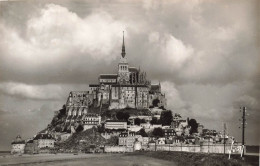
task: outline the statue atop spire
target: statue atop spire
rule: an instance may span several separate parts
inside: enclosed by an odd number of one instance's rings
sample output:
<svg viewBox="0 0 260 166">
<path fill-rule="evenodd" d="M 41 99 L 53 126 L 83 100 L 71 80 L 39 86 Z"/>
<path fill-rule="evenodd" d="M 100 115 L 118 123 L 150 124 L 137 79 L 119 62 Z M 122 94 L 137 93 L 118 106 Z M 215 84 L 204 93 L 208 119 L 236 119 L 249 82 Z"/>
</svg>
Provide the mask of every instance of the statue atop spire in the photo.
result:
<svg viewBox="0 0 260 166">
<path fill-rule="evenodd" d="M 123 40 L 122 49 L 122 53 L 121 54 L 123 58 L 124 58 L 126 54 L 125 51 L 124 37 L 124 30 L 123 33 Z"/>
</svg>

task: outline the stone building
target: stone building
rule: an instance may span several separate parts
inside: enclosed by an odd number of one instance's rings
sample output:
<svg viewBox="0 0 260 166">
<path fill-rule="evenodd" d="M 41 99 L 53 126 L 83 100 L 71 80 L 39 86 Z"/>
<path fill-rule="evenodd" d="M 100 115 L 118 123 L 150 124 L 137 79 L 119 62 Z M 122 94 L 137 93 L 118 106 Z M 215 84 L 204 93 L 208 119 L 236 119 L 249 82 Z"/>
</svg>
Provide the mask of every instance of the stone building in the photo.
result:
<svg viewBox="0 0 260 166">
<path fill-rule="evenodd" d="M 99 84 L 90 84 L 89 86 L 90 90 L 89 94 L 93 94 L 93 98 L 96 102 L 96 106 L 98 106 L 102 103 L 103 104 L 109 104 L 109 109 L 120 109 L 128 107 L 135 108 L 149 108 L 149 106 L 152 106 L 153 100 L 157 99 L 160 101 L 158 106 L 166 107 L 166 102 L 165 95 L 161 93 L 161 85 L 151 85 L 151 81 L 147 79 L 146 72 L 140 70 L 135 67 L 130 67 L 127 60 L 125 49 L 124 37 L 123 35 L 123 40 L 121 56 L 119 60 L 118 66 L 118 70 L 117 74 L 101 74 L 99 77 Z"/>
<path fill-rule="evenodd" d="M 121 146 L 133 147 L 136 140 L 141 140 L 142 138 L 142 136 L 140 135 L 136 135 L 136 133 L 135 132 L 131 132 L 127 131 L 129 132 L 123 132 L 120 134 L 119 135 L 118 145 Z"/>
<path fill-rule="evenodd" d="M 36 147 L 34 143 L 33 139 L 30 139 L 26 141 L 25 148 L 25 153 L 28 154 L 32 154 L 36 152 Z"/>
<path fill-rule="evenodd" d="M 84 115 L 83 115 L 82 119 L 84 130 L 86 130 L 92 128 L 94 126 L 100 125 L 101 123 L 101 116 L 98 114 L 89 113 Z"/>
<path fill-rule="evenodd" d="M 106 120 L 105 123 L 105 129 L 127 129 L 127 122 L 126 121 L 114 120 Z"/>
<path fill-rule="evenodd" d="M 81 115 L 87 114 L 89 108 L 92 107 L 96 108 L 104 105 L 108 106 L 108 109 L 118 109 L 129 108 L 145 109 L 153 106 L 153 100 L 159 100 L 158 107 L 166 107 L 166 101 L 165 94 L 162 94 L 160 82 L 158 85 L 151 85 L 151 81 L 147 79 L 146 72 L 142 71 L 140 68 L 132 67 L 128 64 L 128 61 L 126 55 L 124 36 L 123 37 L 122 51 L 117 68 L 117 73 L 109 74 L 100 74 L 98 78 L 98 83 L 93 84 L 89 84 L 89 91 L 74 91 L 70 92 L 66 105 L 67 120 L 65 121 L 69 124 L 72 124 L 79 120 L 82 121 Z"/>
<path fill-rule="evenodd" d="M 24 153 L 25 145 L 25 140 L 22 140 L 21 136 L 19 134 L 16 138 L 16 140 L 12 141 L 11 146 L 12 144 L 11 153 L 12 154 L 17 154 L 15 153 L 22 154 Z"/>
<path fill-rule="evenodd" d="M 33 139 L 34 145 L 35 143 L 37 153 L 39 153 L 39 151 L 43 148 L 54 148 L 54 144 L 55 140 L 53 136 L 51 134 L 47 133 L 38 133 Z"/>
</svg>

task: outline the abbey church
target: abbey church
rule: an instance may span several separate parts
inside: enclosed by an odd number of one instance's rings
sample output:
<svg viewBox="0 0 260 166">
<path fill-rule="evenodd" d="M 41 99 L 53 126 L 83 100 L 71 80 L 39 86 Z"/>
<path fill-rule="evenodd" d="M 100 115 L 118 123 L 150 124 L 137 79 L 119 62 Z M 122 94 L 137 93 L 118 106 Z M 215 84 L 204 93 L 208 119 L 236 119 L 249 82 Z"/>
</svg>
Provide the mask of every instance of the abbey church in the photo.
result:
<svg viewBox="0 0 260 166">
<path fill-rule="evenodd" d="M 127 59 L 125 46 L 124 35 L 123 36 L 122 50 L 117 69 L 118 67 L 118 72 L 114 74 L 100 74 L 98 78 L 98 83 L 89 85 L 89 91 L 76 91 L 70 92 L 66 105 L 67 113 L 74 116 L 86 114 L 89 106 L 99 107 L 103 105 L 108 105 L 108 109 L 121 109 L 129 107 L 132 108 L 141 109 L 148 108 L 153 106 L 156 100 L 156 104 L 160 107 L 166 107 L 166 100 L 165 95 L 161 91 L 161 86 L 159 82 L 157 85 L 151 85 L 151 81 L 147 79 L 146 72 L 140 70 L 140 68 L 132 67 L 129 66 Z"/>
</svg>

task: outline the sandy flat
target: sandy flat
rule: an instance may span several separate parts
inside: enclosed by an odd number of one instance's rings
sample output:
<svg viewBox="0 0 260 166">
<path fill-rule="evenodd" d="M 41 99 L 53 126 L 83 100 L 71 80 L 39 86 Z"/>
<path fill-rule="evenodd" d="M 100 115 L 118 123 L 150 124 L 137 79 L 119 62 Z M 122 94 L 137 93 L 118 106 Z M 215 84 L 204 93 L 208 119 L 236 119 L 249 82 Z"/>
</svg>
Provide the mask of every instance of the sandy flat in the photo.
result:
<svg viewBox="0 0 260 166">
<path fill-rule="evenodd" d="M 76 155 L 70 154 L 42 154 L 38 155 L 33 155 L 13 156 L 1 157 L 0 160 L 0 165 L 33 165 L 60 166 L 60 165 L 64 166 L 83 165 L 96 166 L 100 165 L 107 166 L 168 166 L 172 166 L 177 165 L 172 162 L 148 157 L 135 155 L 119 154 L 80 154 Z"/>
</svg>

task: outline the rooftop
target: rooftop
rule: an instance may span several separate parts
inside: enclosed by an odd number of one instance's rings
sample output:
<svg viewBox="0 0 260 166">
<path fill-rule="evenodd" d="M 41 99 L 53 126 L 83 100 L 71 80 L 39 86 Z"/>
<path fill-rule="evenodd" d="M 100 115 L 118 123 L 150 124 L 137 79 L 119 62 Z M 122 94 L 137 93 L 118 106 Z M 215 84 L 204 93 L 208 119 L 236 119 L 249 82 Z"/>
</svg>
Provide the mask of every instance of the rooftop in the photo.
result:
<svg viewBox="0 0 260 166">
<path fill-rule="evenodd" d="M 117 79 L 118 75 L 116 74 L 100 74 L 99 78 L 102 79 Z"/>
<path fill-rule="evenodd" d="M 33 140 L 44 139 L 54 139 L 51 134 L 45 133 L 40 133 L 36 135 L 33 139 Z"/>
</svg>

